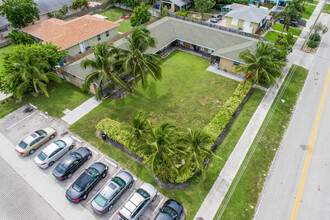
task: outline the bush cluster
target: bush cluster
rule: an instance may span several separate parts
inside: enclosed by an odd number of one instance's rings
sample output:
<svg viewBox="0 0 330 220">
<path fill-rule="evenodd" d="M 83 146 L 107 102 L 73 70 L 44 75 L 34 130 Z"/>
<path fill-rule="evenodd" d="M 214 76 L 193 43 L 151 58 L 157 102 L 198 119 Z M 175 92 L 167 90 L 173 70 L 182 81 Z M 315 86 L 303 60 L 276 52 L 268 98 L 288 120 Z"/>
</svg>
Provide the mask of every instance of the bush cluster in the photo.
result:
<svg viewBox="0 0 330 220">
<path fill-rule="evenodd" d="M 316 33 L 313 34 L 309 36 L 311 37 L 309 39 L 313 41 L 316 41 L 317 42 L 321 40 L 321 38 L 320 34 Z"/>
<path fill-rule="evenodd" d="M 319 44 L 315 41 L 311 40 L 309 40 L 307 44 L 308 46 L 312 48 L 316 48 L 318 45 Z"/>
</svg>

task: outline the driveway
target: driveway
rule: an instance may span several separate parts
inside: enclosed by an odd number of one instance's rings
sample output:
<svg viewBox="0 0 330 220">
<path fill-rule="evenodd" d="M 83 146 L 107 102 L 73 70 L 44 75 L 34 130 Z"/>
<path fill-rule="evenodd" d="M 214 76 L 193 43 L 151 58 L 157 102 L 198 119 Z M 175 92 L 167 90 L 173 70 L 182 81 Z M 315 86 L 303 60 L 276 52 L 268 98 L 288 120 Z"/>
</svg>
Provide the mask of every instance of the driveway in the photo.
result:
<svg viewBox="0 0 330 220">
<path fill-rule="evenodd" d="M 17 177 L 21 177 L 33 189 L 62 217 L 65 219 L 95 219 L 96 217 L 90 206 L 90 203 L 93 198 L 109 180 L 119 172 L 125 169 L 110 158 L 100 152 L 95 148 L 74 135 L 68 129 L 68 125 L 60 119 L 55 119 L 42 112 L 34 109 L 32 112 L 25 113 L 24 109 L 28 106 L 24 106 L 0 120 L 0 139 L 1 143 L 0 150 L 0 155 L 13 169 L 18 174 Z M 50 140 L 32 155 L 24 158 L 18 156 L 15 150 L 15 146 L 21 139 L 35 130 L 46 126 L 50 126 L 56 129 L 58 133 L 56 137 L 53 141 L 59 139 L 64 136 L 70 136 L 76 140 L 76 145 L 73 150 L 83 146 L 88 147 L 93 153 L 93 157 L 88 161 L 73 175 L 71 179 L 60 182 L 56 180 L 52 175 L 52 170 L 59 162 L 58 160 L 51 168 L 41 169 L 34 163 L 34 157 L 46 146 L 50 144 Z M 109 167 L 109 171 L 107 177 L 101 180 L 89 194 L 88 198 L 78 204 L 74 204 L 67 200 L 65 196 L 65 191 L 85 169 L 95 162 L 101 162 L 105 164 Z M 97 217 L 99 219 L 115 219 L 115 214 L 120 205 L 126 201 L 131 193 L 144 182 L 133 175 L 135 180 L 132 188 L 128 189 L 116 203 L 113 209 L 103 215 Z M 155 202 L 151 204 L 141 217 L 140 219 L 149 219 L 157 213 L 158 209 L 166 200 L 164 196 L 159 194 Z M 13 214 L 19 219 L 19 215 Z M 4 193 L 2 188 L 0 192 Z"/>
</svg>

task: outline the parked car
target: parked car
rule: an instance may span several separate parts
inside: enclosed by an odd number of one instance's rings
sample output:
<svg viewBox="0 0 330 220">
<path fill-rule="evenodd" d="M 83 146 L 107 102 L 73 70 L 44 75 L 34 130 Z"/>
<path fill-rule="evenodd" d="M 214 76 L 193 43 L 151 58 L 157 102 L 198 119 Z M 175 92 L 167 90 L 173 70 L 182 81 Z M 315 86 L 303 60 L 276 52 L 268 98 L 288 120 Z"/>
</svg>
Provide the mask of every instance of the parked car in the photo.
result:
<svg viewBox="0 0 330 220">
<path fill-rule="evenodd" d="M 46 168 L 51 166 L 59 159 L 70 150 L 74 148 L 75 143 L 73 139 L 69 137 L 65 137 L 63 138 L 55 141 L 42 150 L 35 159 L 36 164 L 40 167 L 42 168 Z"/>
<path fill-rule="evenodd" d="M 220 14 L 213 14 L 211 20 L 210 20 L 212 23 L 216 23 L 220 20 L 222 19 L 222 15 Z"/>
<path fill-rule="evenodd" d="M 184 212 L 183 206 L 178 202 L 175 200 L 171 199 L 167 201 L 166 201 L 158 213 L 155 218 L 155 220 L 178 220 L 183 218 Z"/>
<path fill-rule="evenodd" d="M 92 157 L 92 153 L 88 148 L 84 147 L 80 147 L 80 148 L 66 156 L 55 168 L 52 172 L 56 179 L 61 180 L 70 179 L 75 171 L 80 167 L 88 160 Z"/>
<path fill-rule="evenodd" d="M 123 172 L 118 173 L 115 177 L 111 179 L 110 183 L 105 186 L 95 197 L 91 203 L 91 206 L 94 211 L 99 214 L 102 214 L 112 209 L 115 202 L 125 191 L 133 185 L 133 180 L 134 182 L 132 175 L 125 171 L 121 171 Z"/>
<path fill-rule="evenodd" d="M 136 190 L 122 206 L 116 214 L 117 219 L 120 220 L 137 220 L 145 210 L 151 202 L 155 201 L 157 195 L 157 191 L 155 187 L 148 183 L 144 183 Z"/>
<path fill-rule="evenodd" d="M 97 162 L 93 164 L 81 174 L 71 186 L 67 189 L 66 194 L 67 199 L 75 203 L 79 203 L 82 199 L 83 200 L 87 199 L 89 193 L 101 179 L 106 177 L 108 169 L 108 167 L 102 163 Z"/>
<path fill-rule="evenodd" d="M 28 136 L 26 136 L 23 140 L 19 142 L 15 149 L 21 156 L 32 155 L 35 151 L 37 149 L 49 140 L 54 138 L 56 136 L 57 132 L 54 128 L 50 127 L 46 127 L 46 128 L 38 130 Z"/>
</svg>

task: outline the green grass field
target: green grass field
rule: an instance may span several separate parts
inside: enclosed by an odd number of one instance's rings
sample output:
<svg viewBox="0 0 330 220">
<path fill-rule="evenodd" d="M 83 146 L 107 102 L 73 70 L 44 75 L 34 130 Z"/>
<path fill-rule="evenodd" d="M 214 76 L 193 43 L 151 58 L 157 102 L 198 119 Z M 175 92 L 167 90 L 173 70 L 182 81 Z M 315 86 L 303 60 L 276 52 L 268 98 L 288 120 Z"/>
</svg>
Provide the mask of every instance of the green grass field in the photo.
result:
<svg viewBox="0 0 330 220">
<path fill-rule="evenodd" d="M 120 26 L 118 28 L 118 32 L 124 33 L 132 29 L 133 29 L 133 28 L 130 23 L 130 20 L 123 20 L 125 21 L 121 21 L 119 22 Z"/>
<path fill-rule="evenodd" d="M 276 41 L 279 35 L 280 37 L 281 33 L 275 31 L 272 31 L 268 32 L 265 36 L 266 40 L 270 42 L 276 42 Z M 296 42 L 297 38 L 298 37 L 293 37 Z M 283 37 L 285 35 L 287 35 L 283 33 Z"/>
<path fill-rule="evenodd" d="M 243 220 L 248 219 L 252 219 L 259 199 L 259 196 L 264 186 L 270 166 L 277 151 L 289 122 L 292 115 L 293 109 L 299 96 L 298 95 L 301 91 L 303 87 L 309 71 L 297 65 L 297 68 L 293 76 L 281 98 L 285 100 L 285 103 L 280 103 L 276 108 L 273 115 L 270 119 L 270 122 L 262 135 L 254 153 L 231 198 L 221 218 L 222 219 L 238 219 Z M 283 89 L 282 87 L 278 94 L 280 94 Z M 214 218 L 217 219 L 218 215 Z"/>
<path fill-rule="evenodd" d="M 114 7 L 112 8 L 111 8 L 106 11 L 99 13 L 100 15 L 107 16 L 109 21 L 115 22 L 115 21 L 119 20 L 122 15 L 127 14 L 132 14 L 132 11 L 130 11 L 123 9 Z"/>
<path fill-rule="evenodd" d="M 322 12 L 325 13 L 330 14 L 330 4 L 326 4 Z"/>
<path fill-rule="evenodd" d="M 309 19 L 313 13 L 316 7 L 315 5 L 308 4 L 304 6 L 305 8 L 305 12 L 303 12 L 302 17 L 302 18 Z"/>
<path fill-rule="evenodd" d="M 290 26 L 289 33 L 290 33 L 296 36 L 299 36 L 301 34 L 302 30 L 297 28 L 291 27 Z M 272 29 L 282 32 L 283 28 L 283 24 L 276 23 L 272 28 Z M 285 28 L 284 33 L 288 33 L 288 32 Z"/>
<path fill-rule="evenodd" d="M 50 97 L 48 98 L 43 95 L 38 95 L 36 98 L 32 95 L 25 95 L 21 101 L 13 98 L 11 100 L 4 103 L 1 103 L 0 108 L 0 118 L 1 118 L 22 106 L 26 104 L 30 103 L 36 106 L 41 110 L 56 118 L 60 118 L 64 115 L 63 111 L 66 109 L 72 110 L 81 104 L 93 95 L 81 93 L 80 89 L 64 81 L 61 83 L 54 83 L 53 85 L 49 86 L 48 90 Z"/>
<path fill-rule="evenodd" d="M 169 121 L 181 127 L 185 127 L 203 128 L 212 118 L 217 112 L 226 99 L 232 94 L 238 83 L 229 79 L 223 77 L 206 71 L 209 61 L 183 52 L 175 52 L 165 59 L 163 66 L 163 79 L 158 82 L 150 81 L 150 86 L 146 91 L 138 87 L 136 93 L 128 96 L 120 100 L 106 100 L 96 108 L 70 127 L 71 130 L 85 140 L 105 153 L 135 174 L 144 181 L 155 184 L 153 177 L 146 169 L 137 162 L 116 148 L 110 146 L 95 135 L 95 126 L 102 118 L 109 117 L 121 121 L 129 121 L 133 112 L 141 109 L 151 114 L 151 119 L 153 123 L 158 124 L 164 121 Z M 186 219 L 192 219 L 203 201 L 240 137 L 257 107 L 264 95 L 264 91 L 256 90 L 242 110 L 242 112 L 230 130 L 225 140 L 215 153 L 223 158 L 223 162 L 217 159 L 211 160 L 206 179 L 193 186 L 188 189 L 171 191 L 162 189 L 159 190 L 170 198 L 174 198 L 180 201 L 188 211 L 188 215 Z"/>
</svg>

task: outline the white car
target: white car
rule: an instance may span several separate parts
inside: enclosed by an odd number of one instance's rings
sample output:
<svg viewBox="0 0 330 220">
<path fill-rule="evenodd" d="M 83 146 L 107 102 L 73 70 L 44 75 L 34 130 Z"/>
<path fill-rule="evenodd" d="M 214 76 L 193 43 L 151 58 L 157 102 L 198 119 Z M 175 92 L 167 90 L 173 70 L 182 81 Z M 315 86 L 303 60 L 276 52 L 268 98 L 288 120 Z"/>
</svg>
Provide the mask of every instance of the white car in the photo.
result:
<svg viewBox="0 0 330 220">
<path fill-rule="evenodd" d="M 68 137 L 64 137 L 64 138 L 55 141 L 51 144 L 47 146 L 44 150 L 41 151 L 35 159 L 36 164 L 40 167 L 42 168 L 46 168 L 51 166 L 60 158 L 70 150 L 74 149 L 75 142 L 72 138 Z"/>
</svg>

